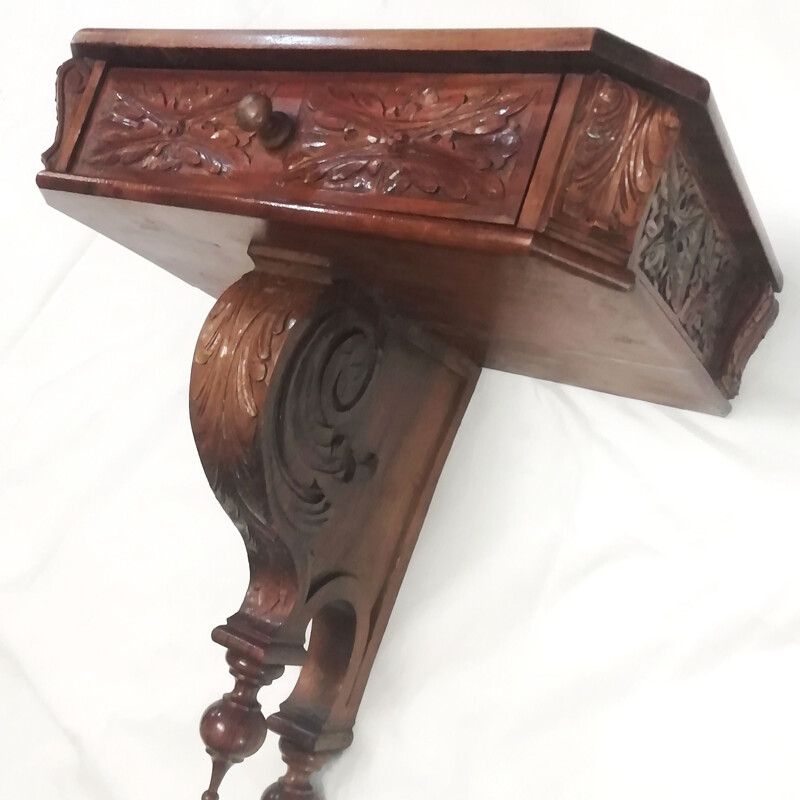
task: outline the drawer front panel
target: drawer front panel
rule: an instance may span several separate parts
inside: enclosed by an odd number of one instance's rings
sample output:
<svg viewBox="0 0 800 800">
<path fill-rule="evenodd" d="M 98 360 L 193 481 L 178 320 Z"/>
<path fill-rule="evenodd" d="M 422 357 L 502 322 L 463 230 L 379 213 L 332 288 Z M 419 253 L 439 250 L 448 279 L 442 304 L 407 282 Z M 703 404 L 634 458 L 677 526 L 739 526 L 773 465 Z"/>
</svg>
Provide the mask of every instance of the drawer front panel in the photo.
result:
<svg viewBox="0 0 800 800">
<path fill-rule="evenodd" d="M 316 203 L 507 223 L 515 223 L 539 150 L 559 82 L 556 75 L 451 75 L 178 71 L 115 68 L 108 72 L 70 172 L 83 175 L 108 177 L 199 191 L 304 203 Z M 286 145 L 268 151 L 255 135 L 238 127 L 235 108 L 244 96 L 255 91 L 271 98 L 274 109 L 291 115 L 295 127 Z"/>
</svg>

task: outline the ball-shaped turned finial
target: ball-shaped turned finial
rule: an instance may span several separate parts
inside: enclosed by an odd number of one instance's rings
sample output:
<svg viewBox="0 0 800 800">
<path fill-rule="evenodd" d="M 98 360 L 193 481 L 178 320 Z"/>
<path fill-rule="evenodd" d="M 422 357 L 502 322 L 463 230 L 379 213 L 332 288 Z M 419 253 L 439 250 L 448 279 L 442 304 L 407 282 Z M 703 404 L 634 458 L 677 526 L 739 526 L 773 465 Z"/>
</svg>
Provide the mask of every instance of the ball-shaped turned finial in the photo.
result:
<svg viewBox="0 0 800 800">
<path fill-rule="evenodd" d="M 231 702 L 229 698 L 224 697 L 208 707 L 202 717 L 200 727 L 201 737 L 209 752 L 220 755 L 227 760 L 235 763 L 255 753 L 264 742 L 267 732 L 266 722 L 258 704 L 254 702 L 247 707 Z M 205 800 L 214 800 L 212 797 Z"/>
</svg>

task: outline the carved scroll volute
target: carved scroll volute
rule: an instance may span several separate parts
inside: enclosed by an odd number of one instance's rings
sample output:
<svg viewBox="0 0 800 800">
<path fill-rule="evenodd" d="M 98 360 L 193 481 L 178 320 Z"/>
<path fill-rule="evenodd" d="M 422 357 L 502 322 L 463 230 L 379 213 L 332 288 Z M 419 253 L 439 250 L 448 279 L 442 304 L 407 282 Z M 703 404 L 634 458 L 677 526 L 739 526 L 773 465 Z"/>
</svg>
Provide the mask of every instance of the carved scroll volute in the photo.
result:
<svg viewBox="0 0 800 800">
<path fill-rule="evenodd" d="M 203 800 L 216 800 L 219 784 L 229 767 L 254 753 L 264 741 L 267 725 L 256 697 L 259 689 L 280 675 L 286 663 L 303 664 L 303 646 L 308 617 L 306 607 L 317 572 L 326 568 L 315 560 L 316 543 L 340 508 L 346 513 L 349 484 L 372 477 L 378 457 L 361 449 L 354 433 L 359 430 L 381 354 L 383 331 L 377 306 L 346 286 L 327 287 L 252 271 L 223 293 L 204 324 L 195 351 L 190 387 L 190 417 L 201 462 L 214 493 L 244 539 L 250 564 L 250 582 L 240 610 L 215 632 L 214 639 L 228 648 L 227 660 L 236 682 L 233 690 L 205 710 L 200 731 L 213 762 L 212 778 Z"/>
<path fill-rule="evenodd" d="M 199 455 L 212 489 L 244 539 L 251 565 L 251 583 L 239 614 L 248 614 L 261 626 L 277 626 L 290 616 L 297 598 L 306 596 L 310 581 L 306 547 L 297 534 L 317 535 L 333 514 L 332 499 L 341 486 L 368 478 L 376 468 L 377 456 L 354 447 L 350 434 L 351 421 L 357 419 L 378 363 L 382 336 L 376 307 L 346 286 L 323 287 L 252 271 L 224 292 L 210 313 L 198 339 L 191 376 L 190 415 Z"/>
<path fill-rule="evenodd" d="M 46 169 L 55 169 L 58 165 L 61 148 L 65 133 L 70 126 L 75 124 L 80 100 L 87 87 L 93 64 L 90 60 L 73 58 L 61 65 L 57 71 L 56 90 L 57 128 L 53 144 L 42 154 L 41 159 Z"/>
<path fill-rule="evenodd" d="M 276 388 L 267 399 L 265 415 L 271 422 L 261 430 L 264 459 L 266 494 L 274 527 L 290 535 L 298 533 L 313 536 L 320 532 L 336 511 L 334 498 L 343 486 L 369 479 L 377 466 L 377 457 L 374 453 L 361 451 L 353 441 L 353 422 L 357 424 L 367 404 L 367 395 L 378 365 L 383 335 L 377 309 L 364 298 L 353 294 L 343 285 L 334 287 L 322 296 L 313 316 L 298 330 L 291 350 L 278 367 Z"/>
</svg>

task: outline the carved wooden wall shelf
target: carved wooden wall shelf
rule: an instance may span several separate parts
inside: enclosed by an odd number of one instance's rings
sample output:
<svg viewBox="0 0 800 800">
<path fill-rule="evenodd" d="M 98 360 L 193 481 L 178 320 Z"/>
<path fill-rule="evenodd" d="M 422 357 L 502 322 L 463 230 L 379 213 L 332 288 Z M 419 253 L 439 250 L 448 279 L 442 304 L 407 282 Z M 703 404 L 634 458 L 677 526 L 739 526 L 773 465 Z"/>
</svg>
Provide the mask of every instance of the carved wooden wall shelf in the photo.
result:
<svg viewBox="0 0 800 800">
<path fill-rule="evenodd" d="M 313 798 L 311 777 L 330 757 L 348 746 L 363 691 L 434 488 L 482 365 L 704 412 L 726 414 L 746 363 L 776 316 L 781 278 L 703 79 L 598 30 L 267 33 L 81 30 L 57 79 L 58 129 L 37 181 L 49 203 L 218 298 L 196 343 L 190 389 L 191 420 L 201 462 L 213 490 L 245 541 L 251 576 L 242 607 L 212 634 L 226 649 L 235 688 L 205 711 L 200 730 L 214 766 L 205 800 L 214 800 L 226 769 L 259 749 L 268 729 L 278 733 L 288 774 L 267 790 L 265 798 Z M 279 711 L 264 719 L 256 695 L 289 664 L 303 665 L 297 686 Z"/>
</svg>

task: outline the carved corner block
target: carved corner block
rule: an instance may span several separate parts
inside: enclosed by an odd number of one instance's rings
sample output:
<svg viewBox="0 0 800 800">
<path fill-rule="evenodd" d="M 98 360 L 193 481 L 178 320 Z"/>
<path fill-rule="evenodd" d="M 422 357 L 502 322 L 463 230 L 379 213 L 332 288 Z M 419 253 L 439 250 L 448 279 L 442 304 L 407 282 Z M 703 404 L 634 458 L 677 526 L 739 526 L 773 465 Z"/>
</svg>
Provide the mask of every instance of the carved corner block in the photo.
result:
<svg viewBox="0 0 800 800">
<path fill-rule="evenodd" d="M 56 171 L 66 170 L 70 163 L 73 153 L 101 80 L 105 67 L 103 62 L 82 58 L 71 58 L 57 69 L 56 88 L 57 127 L 53 144 L 40 156 L 45 169 Z"/>
<path fill-rule="evenodd" d="M 678 140 L 681 122 L 675 109 L 650 95 L 600 72 L 588 76 L 566 75 L 540 159 L 542 166 L 535 174 L 520 221 L 539 232 L 559 261 L 573 264 L 579 271 L 593 273 L 601 279 L 632 287 L 627 265 L 648 202 L 669 156 Z"/>
<path fill-rule="evenodd" d="M 436 482 L 477 377 L 477 368 L 462 356 L 423 334 L 416 326 L 387 312 L 377 300 L 347 284 L 324 285 L 256 271 L 247 274 L 222 294 L 201 331 L 194 356 L 190 394 L 191 421 L 202 464 L 215 495 L 243 537 L 250 565 L 250 582 L 240 609 L 212 634 L 226 649 L 235 688 L 206 710 L 200 730 L 213 763 L 212 778 L 203 800 L 214 800 L 227 768 L 258 751 L 269 729 L 278 734 L 288 774 L 265 792 L 268 799 L 315 797 L 310 778 L 331 755 L 347 747 L 366 682 Z M 297 685 L 278 711 L 265 720 L 256 696 L 260 687 L 278 677 L 286 664 L 303 664 Z M 304 640 L 309 622 L 313 623 L 307 649 Z"/>
</svg>

